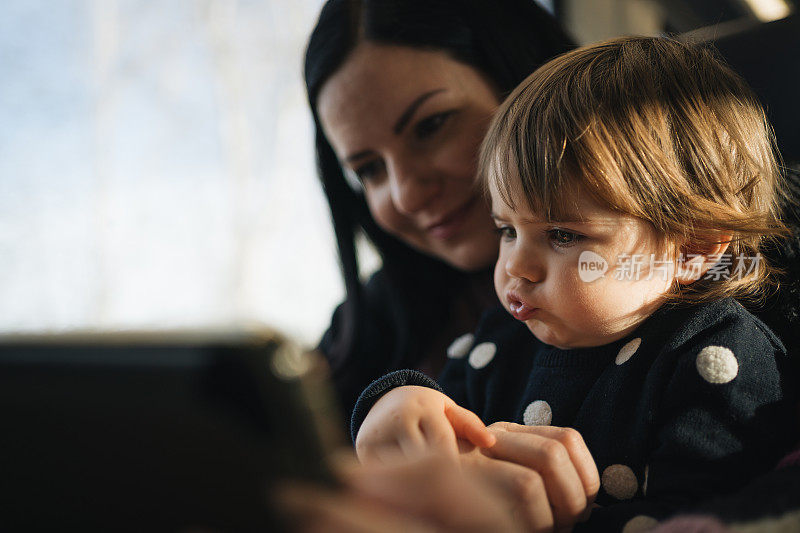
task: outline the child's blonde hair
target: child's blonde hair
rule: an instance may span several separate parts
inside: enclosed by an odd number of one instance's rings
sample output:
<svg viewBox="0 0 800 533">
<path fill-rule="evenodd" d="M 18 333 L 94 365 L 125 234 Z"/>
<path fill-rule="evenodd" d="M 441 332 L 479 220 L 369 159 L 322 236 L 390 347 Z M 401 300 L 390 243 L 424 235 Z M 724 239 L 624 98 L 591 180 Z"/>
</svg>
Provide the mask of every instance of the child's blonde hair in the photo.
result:
<svg viewBox="0 0 800 533">
<path fill-rule="evenodd" d="M 662 238 L 662 249 L 684 242 L 683 251 L 705 250 L 728 234 L 732 235 L 727 258 L 760 257 L 746 274 L 712 282 L 697 282 L 672 294 L 674 299 L 696 301 L 732 296 L 757 296 L 768 281 L 772 270 L 759 254 L 766 241 L 787 233 L 779 215 L 783 188 L 774 136 L 760 104 L 742 79 L 705 48 L 665 38 L 625 37 L 575 49 L 544 64 L 517 87 L 500 107 L 481 149 L 480 166 L 485 185 L 491 181 L 506 205 L 515 210 L 515 191 L 521 191 L 528 208 L 549 220 L 562 220 L 570 210 L 570 191 L 583 190 L 602 206 L 649 222 Z"/>
</svg>

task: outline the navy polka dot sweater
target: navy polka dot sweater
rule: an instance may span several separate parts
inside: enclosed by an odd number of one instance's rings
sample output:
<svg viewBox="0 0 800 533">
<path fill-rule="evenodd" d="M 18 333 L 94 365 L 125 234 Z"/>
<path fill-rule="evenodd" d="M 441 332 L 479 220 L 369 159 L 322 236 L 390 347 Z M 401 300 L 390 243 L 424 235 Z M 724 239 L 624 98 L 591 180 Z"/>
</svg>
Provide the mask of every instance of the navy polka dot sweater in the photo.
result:
<svg viewBox="0 0 800 533">
<path fill-rule="evenodd" d="M 449 361 L 438 381 L 411 370 L 395 372 L 371 384 L 360 397 L 351 421 L 354 436 L 372 404 L 389 389 L 404 385 L 423 385 L 440 389 L 461 405 L 477 413 L 485 423 L 509 421 L 525 424 L 575 427 L 582 434 L 601 474 L 602 488 L 590 520 L 581 526 L 592 530 L 613 531 L 656 520 L 710 496 L 734 491 L 762 472 L 770 470 L 795 441 L 795 385 L 789 382 L 788 358 L 782 344 L 763 323 L 730 298 L 696 306 L 664 305 L 629 336 L 602 347 L 564 350 L 543 344 L 499 306 L 485 314 L 475 334 L 457 338 L 448 351 Z"/>
</svg>

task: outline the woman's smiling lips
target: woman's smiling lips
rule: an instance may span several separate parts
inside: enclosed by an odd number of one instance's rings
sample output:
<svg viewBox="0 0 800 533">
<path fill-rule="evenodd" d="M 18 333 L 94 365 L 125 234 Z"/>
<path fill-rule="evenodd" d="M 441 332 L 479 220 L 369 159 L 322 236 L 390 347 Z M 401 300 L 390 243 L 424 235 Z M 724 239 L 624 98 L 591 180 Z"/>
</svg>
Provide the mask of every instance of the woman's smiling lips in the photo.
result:
<svg viewBox="0 0 800 533">
<path fill-rule="evenodd" d="M 472 209 L 476 202 L 477 197 L 473 197 L 463 205 L 455 210 L 445 215 L 435 222 L 429 225 L 425 229 L 430 235 L 438 239 L 445 240 L 449 239 L 455 235 L 461 228 L 471 212 Z"/>
<path fill-rule="evenodd" d="M 506 298 L 511 314 L 517 319 L 524 322 L 530 319 L 539 309 L 528 304 L 514 292 L 508 292 Z"/>
</svg>

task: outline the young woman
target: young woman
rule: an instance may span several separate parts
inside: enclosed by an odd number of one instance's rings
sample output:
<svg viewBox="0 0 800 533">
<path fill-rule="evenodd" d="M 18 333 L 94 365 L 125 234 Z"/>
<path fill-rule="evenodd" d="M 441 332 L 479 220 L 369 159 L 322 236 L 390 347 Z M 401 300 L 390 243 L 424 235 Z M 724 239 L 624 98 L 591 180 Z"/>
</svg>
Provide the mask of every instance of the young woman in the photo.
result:
<svg viewBox="0 0 800 533">
<path fill-rule="evenodd" d="M 399 2 L 373 0 L 330 0 L 323 8 L 308 45 L 305 64 L 305 79 L 316 128 L 316 147 L 320 177 L 330 205 L 346 289 L 346 300 L 338 309 L 319 347 L 329 360 L 343 407 L 350 412 L 360 391 L 374 379 L 396 368 L 415 368 L 435 375 L 444 363 L 446 349 L 456 336 L 473 329 L 482 310 L 494 301 L 490 271 L 499 247 L 487 206 L 475 186 L 477 150 L 496 106 L 517 84 L 546 60 L 572 46 L 554 20 L 531 0 L 406 0 Z M 383 267 L 365 285 L 359 277 L 356 236 L 365 235 L 380 252 Z"/>
</svg>

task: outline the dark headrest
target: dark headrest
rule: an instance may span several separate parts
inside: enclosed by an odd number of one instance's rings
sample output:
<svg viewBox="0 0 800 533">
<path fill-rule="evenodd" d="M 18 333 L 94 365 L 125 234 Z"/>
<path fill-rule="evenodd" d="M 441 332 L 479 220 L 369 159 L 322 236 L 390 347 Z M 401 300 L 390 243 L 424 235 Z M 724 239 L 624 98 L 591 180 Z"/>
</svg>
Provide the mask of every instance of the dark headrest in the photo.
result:
<svg viewBox="0 0 800 533">
<path fill-rule="evenodd" d="M 715 45 L 732 67 L 744 77 L 759 97 L 766 108 L 775 131 L 779 147 L 786 163 L 800 162 L 800 15 L 796 14 L 783 19 L 751 27 L 710 41 Z"/>
</svg>

